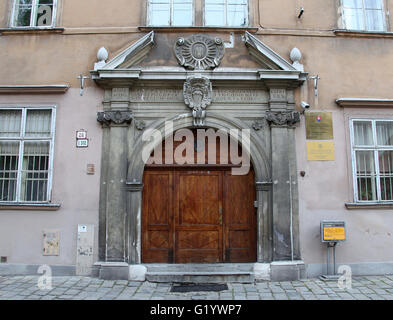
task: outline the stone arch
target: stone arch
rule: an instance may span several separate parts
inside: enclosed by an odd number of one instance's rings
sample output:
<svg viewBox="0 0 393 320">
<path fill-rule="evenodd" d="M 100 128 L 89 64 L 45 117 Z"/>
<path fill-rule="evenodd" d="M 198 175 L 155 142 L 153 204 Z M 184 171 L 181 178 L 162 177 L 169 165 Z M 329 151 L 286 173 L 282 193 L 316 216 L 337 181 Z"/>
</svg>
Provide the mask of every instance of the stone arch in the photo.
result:
<svg viewBox="0 0 393 320">
<path fill-rule="evenodd" d="M 250 129 L 250 159 L 254 170 L 255 178 L 255 184 L 258 204 L 257 215 L 257 260 L 261 262 L 269 259 L 271 247 L 270 232 L 272 220 L 270 216 L 271 214 L 271 191 L 270 186 L 265 185 L 261 187 L 261 183 L 269 183 L 271 179 L 271 166 L 264 148 L 263 142 L 253 129 Z M 145 166 L 141 155 L 143 148 L 149 143 L 142 140 L 141 134 L 134 143 L 134 147 L 129 159 L 127 177 L 128 192 L 127 209 L 128 222 L 129 227 L 128 258 L 129 263 L 141 263 L 141 253 L 142 245 L 141 241 L 142 219 L 142 203 L 143 177 Z M 157 121 L 145 129 L 154 128 L 160 132 L 163 140 L 169 135 L 180 129 L 193 127 L 193 119 L 190 113 L 178 115 L 172 118 Z M 247 129 L 241 121 L 235 119 L 231 119 L 216 113 L 210 112 L 205 120 L 205 127 L 216 129 L 224 129 L 228 130 L 233 129 Z M 173 121 L 173 129 L 165 135 L 165 121 Z M 151 147 L 149 155 L 157 145 L 159 142 Z"/>
<path fill-rule="evenodd" d="M 234 119 L 230 119 L 216 113 L 209 113 L 209 114 L 205 121 L 205 127 L 219 130 L 220 129 L 230 130 L 235 129 L 239 130 L 246 129 L 250 129 L 250 159 L 254 169 L 256 181 L 270 181 L 270 163 L 265 152 L 265 148 L 260 137 L 255 133 L 253 129 L 247 128 L 239 121 Z M 148 143 L 142 140 L 142 135 L 140 135 L 134 145 L 132 154 L 129 160 L 127 177 L 127 181 L 133 182 L 138 182 L 142 181 L 145 163 L 142 160 L 142 151 Z M 163 120 L 154 123 L 149 127 L 145 129 L 154 128 L 160 132 L 163 140 L 169 135 L 180 129 L 193 127 L 193 119 L 191 114 L 183 114 L 175 117 Z M 173 129 L 169 132 L 165 132 L 165 121 L 173 121 Z M 150 147 L 150 154 L 156 146 L 156 145 Z M 240 140 L 238 144 L 242 144 Z"/>
</svg>

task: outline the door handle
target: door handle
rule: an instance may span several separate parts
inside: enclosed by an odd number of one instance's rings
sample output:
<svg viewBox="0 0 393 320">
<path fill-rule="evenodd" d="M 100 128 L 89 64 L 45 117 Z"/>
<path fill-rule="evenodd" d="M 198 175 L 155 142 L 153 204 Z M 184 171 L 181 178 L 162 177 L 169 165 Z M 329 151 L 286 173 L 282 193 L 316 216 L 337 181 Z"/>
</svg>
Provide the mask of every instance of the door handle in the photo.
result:
<svg viewBox="0 0 393 320">
<path fill-rule="evenodd" d="M 221 204 L 219 206 L 219 222 L 221 226 L 223 223 L 223 219 L 222 214 L 223 212 Z"/>
</svg>

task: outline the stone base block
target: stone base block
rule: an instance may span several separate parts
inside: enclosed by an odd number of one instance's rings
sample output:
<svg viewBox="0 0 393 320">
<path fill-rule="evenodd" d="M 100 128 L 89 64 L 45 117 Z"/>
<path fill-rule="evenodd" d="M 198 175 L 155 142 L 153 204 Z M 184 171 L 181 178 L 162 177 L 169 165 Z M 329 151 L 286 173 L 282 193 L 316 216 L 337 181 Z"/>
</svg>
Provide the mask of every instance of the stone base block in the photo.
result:
<svg viewBox="0 0 393 320">
<path fill-rule="evenodd" d="M 299 260 L 297 261 L 275 261 L 270 264 L 271 271 L 270 273 L 271 281 L 294 281 L 299 280 L 305 277 L 305 266 L 303 261 Z"/>
<path fill-rule="evenodd" d="M 254 278 L 256 282 L 269 281 L 270 281 L 270 274 L 271 270 L 270 265 L 269 263 L 255 263 L 254 266 L 253 270 L 254 274 Z"/>
<path fill-rule="evenodd" d="M 143 265 L 129 265 L 129 278 L 127 278 L 131 281 L 145 281 L 146 279 L 147 268 Z"/>
<path fill-rule="evenodd" d="M 99 276 L 100 279 L 109 280 L 128 280 L 129 276 L 129 267 L 128 263 L 118 262 L 102 262 L 104 263 L 100 263 Z"/>
</svg>

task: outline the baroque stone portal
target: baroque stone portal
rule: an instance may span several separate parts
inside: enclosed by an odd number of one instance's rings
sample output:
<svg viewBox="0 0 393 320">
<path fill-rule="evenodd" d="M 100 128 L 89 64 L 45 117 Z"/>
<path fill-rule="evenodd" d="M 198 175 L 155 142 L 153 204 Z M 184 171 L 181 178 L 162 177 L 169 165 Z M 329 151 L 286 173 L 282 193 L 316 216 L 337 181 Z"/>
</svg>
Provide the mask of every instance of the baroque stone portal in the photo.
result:
<svg viewBox="0 0 393 320">
<path fill-rule="evenodd" d="M 198 35 L 193 35 L 187 38 L 179 38 L 176 43 L 174 48 L 175 54 L 180 64 L 186 68 L 198 70 L 205 70 L 217 67 L 219 65 L 224 54 L 224 45 L 222 39 L 217 37 L 213 38 L 206 35 L 196 34 Z"/>
<path fill-rule="evenodd" d="M 209 79 L 200 75 L 195 75 L 195 76 L 188 78 L 184 84 L 183 91 L 185 104 L 191 108 L 194 120 L 193 123 L 196 126 L 203 126 L 206 115 L 206 107 L 211 104 L 212 98 L 212 85 Z"/>
</svg>

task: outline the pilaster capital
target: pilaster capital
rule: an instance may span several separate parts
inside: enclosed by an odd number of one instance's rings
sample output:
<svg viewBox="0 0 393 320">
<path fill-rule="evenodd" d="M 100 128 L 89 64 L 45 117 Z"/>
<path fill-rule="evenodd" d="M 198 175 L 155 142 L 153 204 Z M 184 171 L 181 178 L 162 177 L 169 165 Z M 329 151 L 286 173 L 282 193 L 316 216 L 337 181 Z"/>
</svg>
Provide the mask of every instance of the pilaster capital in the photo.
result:
<svg viewBox="0 0 393 320">
<path fill-rule="evenodd" d="M 270 123 L 271 127 L 272 125 L 277 126 L 292 126 L 298 122 L 300 122 L 300 114 L 299 112 L 289 111 L 270 111 L 270 110 L 266 112 L 266 120 Z"/>
<path fill-rule="evenodd" d="M 104 125 L 108 126 L 112 125 L 121 126 L 126 126 L 130 124 L 132 120 L 132 111 L 131 111 L 127 109 L 125 110 L 107 110 L 102 112 L 98 112 L 97 115 L 97 121 Z"/>
</svg>

